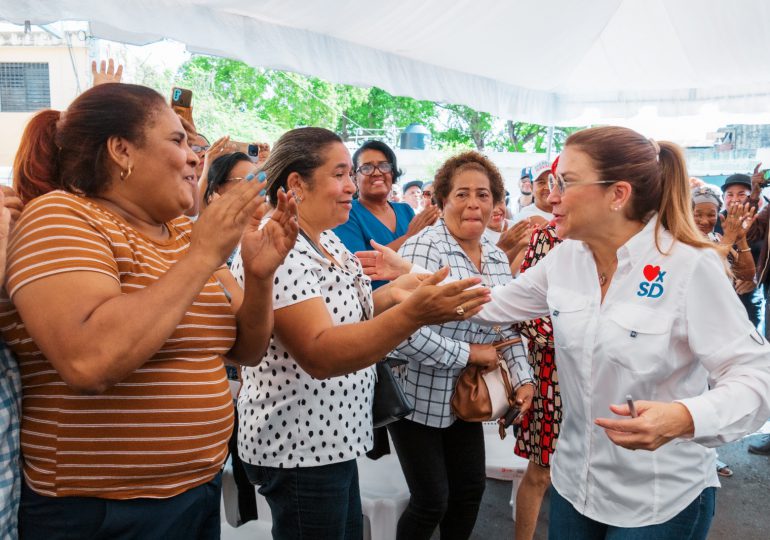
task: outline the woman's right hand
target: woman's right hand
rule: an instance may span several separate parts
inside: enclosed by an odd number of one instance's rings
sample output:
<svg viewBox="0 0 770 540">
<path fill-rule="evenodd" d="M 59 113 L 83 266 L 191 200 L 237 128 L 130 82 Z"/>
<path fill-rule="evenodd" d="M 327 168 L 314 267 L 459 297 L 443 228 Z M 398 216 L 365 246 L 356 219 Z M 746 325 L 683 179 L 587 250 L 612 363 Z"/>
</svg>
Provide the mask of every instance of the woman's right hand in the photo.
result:
<svg viewBox="0 0 770 540">
<path fill-rule="evenodd" d="M 205 265 L 210 266 L 211 273 L 221 266 L 239 242 L 246 226 L 259 206 L 266 205 L 265 197 L 259 195 L 261 190 L 265 189 L 267 183 L 254 181 L 241 182 L 223 195 L 212 202 L 200 216 L 193 226 L 189 253 L 200 257 Z"/>
<path fill-rule="evenodd" d="M 484 304 L 490 301 L 490 290 L 485 287 L 477 287 L 481 282 L 481 278 L 469 278 L 449 283 L 445 285 L 437 285 L 449 275 L 449 267 L 444 267 L 422 281 L 409 298 L 403 301 L 401 305 L 408 311 L 414 321 L 421 326 L 440 324 L 450 321 L 466 320 L 480 312 Z"/>
<path fill-rule="evenodd" d="M 485 372 L 495 367 L 499 361 L 498 352 L 493 344 L 469 344 L 470 348 L 470 352 L 468 360 L 468 365 L 475 365 L 481 367 L 484 373 Z"/>
</svg>

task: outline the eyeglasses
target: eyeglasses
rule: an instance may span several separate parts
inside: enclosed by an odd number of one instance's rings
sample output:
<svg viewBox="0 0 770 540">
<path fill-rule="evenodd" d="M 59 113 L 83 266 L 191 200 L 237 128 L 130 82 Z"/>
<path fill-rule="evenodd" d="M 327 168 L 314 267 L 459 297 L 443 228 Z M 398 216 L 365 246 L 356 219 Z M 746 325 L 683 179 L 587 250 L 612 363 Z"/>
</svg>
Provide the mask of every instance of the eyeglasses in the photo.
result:
<svg viewBox="0 0 770 540">
<path fill-rule="evenodd" d="M 423 190 L 422 192 L 422 196 L 425 198 L 431 198 L 432 196 L 432 191 L 428 190 Z"/>
<path fill-rule="evenodd" d="M 586 182 L 567 182 L 562 175 L 557 173 L 557 175 L 549 174 L 548 179 L 548 186 L 551 191 L 557 190 L 561 194 L 563 195 L 569 185 L 580 185 L 603 184 L 610 184 L 618 182 L 618 180 L 606 180 Z"/>
<path fill-rule="evenodd" d="M 381 162 L 377 164 L 366 163 L 361 165 L 356 171 L 366 176 L 369 176 L 373 174 L 375 169 L 379 170 L 383 175 L 386 174 L 391 173 L 393 169 L 391 163 L 387 162 Z"/>
<path fill-rule="evenodd" d="M 191 145 L 191 148 L 194 153 L 198 154 L 206 151 L 209 150 L 210 146 L 206 145 L 205 146 L 197 145 Z"/>
</svg>

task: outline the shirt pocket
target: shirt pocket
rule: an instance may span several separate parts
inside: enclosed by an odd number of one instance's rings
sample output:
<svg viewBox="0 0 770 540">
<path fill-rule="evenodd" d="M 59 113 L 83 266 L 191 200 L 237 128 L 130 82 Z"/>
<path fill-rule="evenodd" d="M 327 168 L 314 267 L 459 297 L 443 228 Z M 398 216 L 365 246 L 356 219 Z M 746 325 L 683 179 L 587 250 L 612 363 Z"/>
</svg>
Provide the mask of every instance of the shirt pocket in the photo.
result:
<svg viewBox="0 0 770 540">
<path fill-rule="evenodd" d="M 618 306 L 609 313 L 606 334 L 602 338 L 605 344 L 608 359 L 623 368 L 638 375 L 648 375 L 666 370 L 670 356 L 671 334 L 673 323 L 673 316 L 640 306 L 625 305 Z"/>
<path fill-rule="evenodd" d="M 584 295 L 563 289 L 551 287 L 547 299 L 553 330 L 555 348 L 569 349 L 573 350 L 582 348 L 586 333 L 586 326 L 588 322 L 588 298 Z"/>
</svg>

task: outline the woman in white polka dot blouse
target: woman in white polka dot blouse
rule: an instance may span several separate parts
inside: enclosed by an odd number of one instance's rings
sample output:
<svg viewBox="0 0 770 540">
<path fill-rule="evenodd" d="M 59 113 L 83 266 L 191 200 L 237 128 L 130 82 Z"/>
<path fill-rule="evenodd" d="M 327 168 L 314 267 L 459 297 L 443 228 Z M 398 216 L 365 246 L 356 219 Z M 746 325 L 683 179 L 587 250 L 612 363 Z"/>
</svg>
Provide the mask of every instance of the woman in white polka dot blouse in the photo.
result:
<svg viewBox="0 0 770 540">
<path fill-rule="evenodd" d="M 425 324 L 467 319 L 487 300 L 487 288 L 465 289 L 481 282 L 474 278 L 444 286 L 437 285 L 446 275 L 446 271 L 418 278 L 407 276 L 372 293 L 369 277 L 364 275 L 359 262 L 330 230 L 347 221 L 355 189 L 349 152 L 335 133 L 319 128 L 299 128 L 280 137 L 265 165 L 271 202 L 275 202 L 280 188 L 293 192 L 297 203 L 301 235 L 276 274 L 273 287 L 274 333 L 267 351 L 257 367 L 243 370 L 243 386 L 238 401 L 239 423 L 239 452 L 251 481 L 259 485 L 271 508 L 275 540 L 300 538 L 359 539 L 362 535 L 362 519 L 356 459 L 372 447 L 371 405 L 374 379 L 373 364 Z M 239 252 L 233 262 L 232 272 L 241 283 L 243 262 Z M 458 304 L 466 308 L 462 316 L 457 313 Z"/>
</svg>

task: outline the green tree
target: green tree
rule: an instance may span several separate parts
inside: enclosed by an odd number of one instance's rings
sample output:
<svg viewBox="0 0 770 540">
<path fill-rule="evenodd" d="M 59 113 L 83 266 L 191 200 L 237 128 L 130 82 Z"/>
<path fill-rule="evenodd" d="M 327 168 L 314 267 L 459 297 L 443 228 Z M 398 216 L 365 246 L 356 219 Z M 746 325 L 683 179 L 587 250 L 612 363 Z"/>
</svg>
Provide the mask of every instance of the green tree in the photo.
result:
<svg viewBox="0 0 770 540">
<path fill-rule="evenodd" d="M 366 90 L 364 94 L 350 100 L 345 109 L 338 126 L 338 131 L 345 140 L 349 140 L 354 133 L 361 136 L 381 136 L 393 145 L 400 130 L 412 123 L 418 123 L 424 125 L 432 130 L 437 114 L 436 104 L 429 101 L 422 101 L 407 97 L 394 96 L 379 88 L 373 87 Z"/>
<path fill-rule="evenodd" d="M 348 142 L 369 138 L 380 138 L 393 145 L 397 145 L 400 132 L 411 123 L 421 123 L 431 131 L 434 147 L 451 152 L 467 148 L 520 152 L 547 152 L 548 127 L 540 125 L 504 120 L 462 104 L 441 104 L 391 94 L 377 87 L 363 88 L 331 83 L 315 77 L 253 67 L 239 61 L 197 54 L 182 65 L 176 74 L 159 71 L 146 61 L 133 67 L 133 81 L 153 87 L 167 96 L 171 86 L 179 86 L 193 90 L 193 113 L 197 129 L 211 138 L 227 134 L 241 140 L 276 140 L 284 131 L 301 126 L 320 126 L 336 131 Z M 554 128 L 554 149 L 559 152 L 566 137 L 578 128 Z"/>
</svg>

